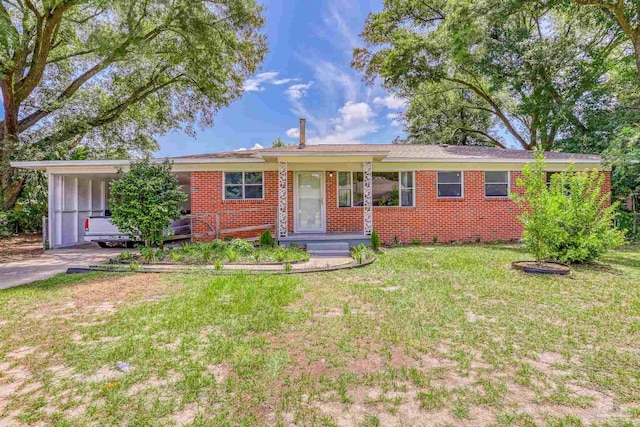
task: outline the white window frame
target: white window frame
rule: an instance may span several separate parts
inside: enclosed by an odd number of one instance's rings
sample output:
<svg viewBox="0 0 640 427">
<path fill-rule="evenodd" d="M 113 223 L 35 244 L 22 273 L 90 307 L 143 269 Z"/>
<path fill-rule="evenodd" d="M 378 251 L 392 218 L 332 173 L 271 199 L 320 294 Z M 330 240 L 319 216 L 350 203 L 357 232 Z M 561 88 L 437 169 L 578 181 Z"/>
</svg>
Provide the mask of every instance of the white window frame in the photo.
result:
<svg viewBox="0 0 640 427">
<path fill-rule="evenodd" d="M 464 171 L 458 170 L 440 170 L 436 172 L 436 195 L 437 199 L 463 199 L 465 191 L 464 186 Z M 461 183 L 460 181 L 461 189 L 461 196 L 439 196 L 439 173 L 445 173 L 455 173 L 459 172 L 461 176 Z M 451 183 L 442 183 L 445 184 L 453 184 Z"/>
<path fill-rule="evenodd" d="M 508 198 L 511 191 L 511 175 L 510 171 L 501 171 L 485 170 L 484 172 L 483 170 L 484 178 L 484 194 L 485 198 L 495 199 L 496 198 L 500 199 L 501 198 Z M 505 184 L 503 183 L 494 182 L 488 183 L 486 180 L 486 173 L 488 172 L 506 172 L 507 174 L 507 195 L 503 196 L 495 196 L 487 195 L 486 187 L 487 189 L 487 184 Z"/>
<path fill-rule="evenodd" d="M 398 189 L 399 197 L 398 195 L 399 205 L 395 206 L 372 206 L 375 208 L 396 208 L 400 207 L 405 208 L 412 208 L 416 207 L 416 184 L 415 171 L 389 171 L 389 172 L 398 174 Z M 354 206 L 353 187 L 353 177 L 354 171 L 337 171 L 336 175 L 336 206 L 340 209 L 354 207 L 359 208 L 363 206 Z M 340 206 L 340 197 L 339 173 L 348 173 L 350 177 L 350 188 L 349 190 L 351 194 L 350 198 L 351 204 L 350 206 Z M 402 206 L 401 192 L 402 188 L 401 175 L 403 173 L 411 173 L 413 186 L 404 188 L 405 190 L 410 189 L 412 190 L 412 205 L 408 206 Z M 376 171 L 371 174 L 378 172 L 384 172 L 382 171 Z M 360 172 L 358 171 L 354 173 Z"/>
<path fill-rule="evenodd" d="M 224 171 L 222 178 L 222 194 L 223 200 L 228 201 L 239 201 L 244 200 L 255 201 L 264 200 L 265 194 L 265 187 L 264 189 L 265 181 L 265 175 L 264 171 Z M 245 191 L 245 185 L 253 186 L 257 186 L 257 184 L 245 184 L 245 173 L 262 173 L 262 198 L 246 198 Z M 226 198 L 226 186 L 239 186 L 241 185 L 242 189 L 242 198 Z M 242 184 L 226 184 L 226 173 L 242 173 Z"/>
<path fill-rule="evenodd" d="M 336 202 L 338 208 L 348 208 L 353 207 L 353 171 L 336 171 Z M 340 206 L 340 190 L 341 192 L 340 183 L 340 173 L 346 173 L 349 177 L 349 182 L 350 206 Z"/>
</svg>

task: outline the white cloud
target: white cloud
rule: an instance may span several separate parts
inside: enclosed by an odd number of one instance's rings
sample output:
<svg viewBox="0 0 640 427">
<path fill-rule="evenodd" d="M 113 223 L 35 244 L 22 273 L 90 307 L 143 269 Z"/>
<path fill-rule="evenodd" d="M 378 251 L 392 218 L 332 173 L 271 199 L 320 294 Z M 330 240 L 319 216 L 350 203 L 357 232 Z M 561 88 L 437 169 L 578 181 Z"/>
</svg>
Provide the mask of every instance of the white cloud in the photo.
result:
<svg viewBox="0 0 640 427">
<path fill-rule="evenodd" d="M 244 91 L 248 92 L 255 91 L 259 92 L 265 90 L 265 84 L 280 85 L 289 83 L 299 80 L 296 78 L 288 78 L 278 79 L 280 72 L 264 72 L 246 80 L 243 85 Z"/>
<path fill-rule="evenodd" d="M 383 98 L 379 97 L 374 98 L 374 104 L 383 106 L 389 109 L 393 110 L 397 110 L 405 108 L 406 104 L 406 99 L 399 98 L 392 94 L 387 96 Z"/>
<path fill-rule="evenodd" d="M 312 85 L 313 82 L 309 82 L 305 84 L 297 84 L 289 86 L 284 92 L 291 101 L 295 101 L 299 100 L 305 96 Z"/>
<path fill-rule="evenodd" d="M 300 134 L 300 132 L 299 128 L 291 128 L 286 131 L 286 135 L 291 138 L 299 138 Z"/>
<path fill-rule="evenodd" d="M 396 127 L 402 127 L 402 123 L 401 121 L 402 117 L 402 113 L 388 113 L 386 117 L 390 120 L 391 124 L 391 126 Z"/>
<path fill-rule="evenodd" d="M 339 109 L 340 116 L 331 120 L 333 127 L 330 131 L 315 137 L 309 139 L 308 144 L 339 144 L 362 143 L 361 138 L 377 131 L 377 125 L 374 120 L 376 114 L 366 102 L 353 102 L 349 101 L 343 107 Z"/>
<path fill-rule="evenodd" d="M 254 150 L 261 149 L 265 148 L 260 144 L 256 143 L 253 147 L 249 148 L 249 150 Z M 246 148 L 239 148 L 235 150 L 233 151 L 245 151 L 248 149 Z"/>
</svg>

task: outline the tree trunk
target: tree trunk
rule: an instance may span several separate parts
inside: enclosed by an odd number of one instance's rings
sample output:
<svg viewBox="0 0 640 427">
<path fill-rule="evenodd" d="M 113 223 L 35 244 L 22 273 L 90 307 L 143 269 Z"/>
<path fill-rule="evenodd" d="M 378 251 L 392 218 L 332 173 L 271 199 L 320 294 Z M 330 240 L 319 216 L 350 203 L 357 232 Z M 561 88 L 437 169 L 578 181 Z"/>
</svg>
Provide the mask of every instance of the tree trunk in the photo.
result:
<svg viewBox="0 0 640 427">
<path fill-rule="evenodd" d="M 0 81 L 0 88 L 2 91 L 2 96 L 4 116 L 4 127 L 2 130 L 2 137 L 0 141 L 0 207 L 5 211 L 13 209 L 24 188 L 24 178 L 17 178 L 15 169 L 10 166 L 11 159 L 18 145 L 19 139 L 19 131 L 18 124 L 19 108 L 15 103 L 13 83 L 13 74 L 8 74 L 6 78 Z"/>
</svg>

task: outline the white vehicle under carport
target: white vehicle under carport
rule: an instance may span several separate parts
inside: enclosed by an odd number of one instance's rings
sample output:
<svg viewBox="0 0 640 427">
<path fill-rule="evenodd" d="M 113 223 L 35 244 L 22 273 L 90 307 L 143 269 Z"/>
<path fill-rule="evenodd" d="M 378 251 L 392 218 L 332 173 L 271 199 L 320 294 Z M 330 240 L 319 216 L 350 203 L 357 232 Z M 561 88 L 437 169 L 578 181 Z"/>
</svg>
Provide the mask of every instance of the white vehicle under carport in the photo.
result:
<svg viewBox="0 0 640 427">
<path fill-rule="evenodd" d="M 92 216 L 85 219 L 85 231 L 84 240 L 88 242 L 94 242 L 103 248 L 115 246 L 121 244 L 131 248 L 140 241 L 130 239 L 129 236 L 119 230 L 111 221 L 111 217 L 107 216 Z M 170 227 L 166 230 L 164 234 L 170 240 L 174 240 L 187 239 L 191 237 L 191 232 L 190 217 L 179 219 L 171 222 Z"/>
</svg>

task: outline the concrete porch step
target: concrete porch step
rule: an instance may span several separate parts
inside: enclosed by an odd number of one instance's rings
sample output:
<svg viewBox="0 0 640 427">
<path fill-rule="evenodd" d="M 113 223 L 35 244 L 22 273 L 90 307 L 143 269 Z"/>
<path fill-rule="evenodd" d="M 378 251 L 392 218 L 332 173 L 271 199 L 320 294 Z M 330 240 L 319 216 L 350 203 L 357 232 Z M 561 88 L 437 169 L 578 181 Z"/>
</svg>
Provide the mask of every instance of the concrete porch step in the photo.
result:
<svg viewBox="0 0 640 427">
<path fill-rule="evenodd" d="M 310 255 L 315 256 L 349 256 L 350 252 L 349 242 L 316 242 L 312 243 L 307 243 L 307 251 Z"/>
</svg>

